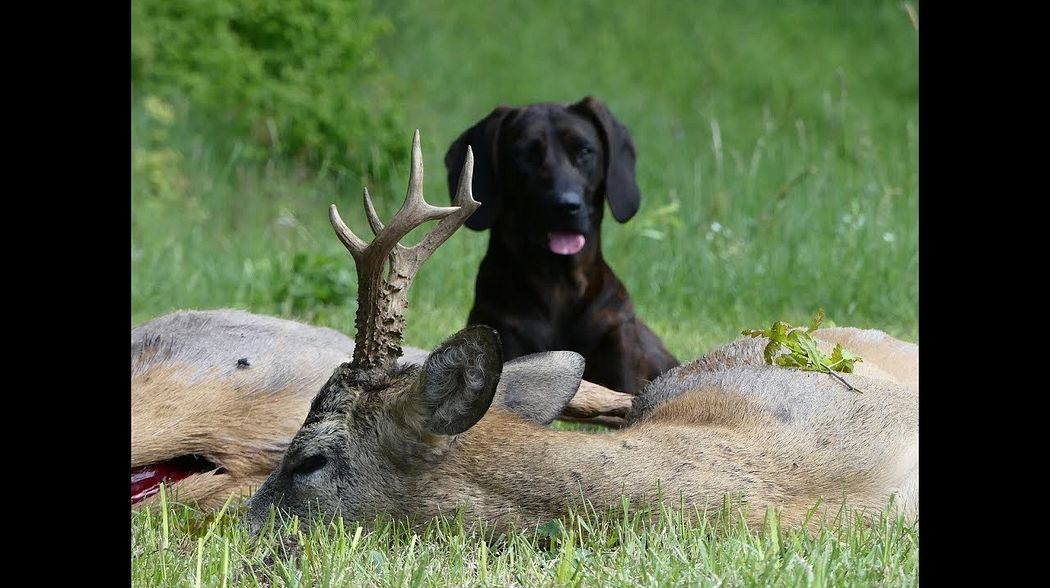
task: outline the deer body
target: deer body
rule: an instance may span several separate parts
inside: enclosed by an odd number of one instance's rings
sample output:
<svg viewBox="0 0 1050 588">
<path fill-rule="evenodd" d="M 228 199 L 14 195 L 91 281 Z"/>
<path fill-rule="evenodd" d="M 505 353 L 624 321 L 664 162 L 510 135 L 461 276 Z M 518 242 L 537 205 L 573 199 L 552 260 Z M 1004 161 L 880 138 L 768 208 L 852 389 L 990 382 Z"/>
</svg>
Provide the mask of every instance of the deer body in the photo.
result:
<svg viewBox="0 0 1050 588">
<path fill-rule="evenodd" d="M 799 525 L 821 498 L 834 505 L 845 497 L 851 507 L 879 513 L 893 494 L 906 513 L 918 513 L 918 392 L 888 381 L 852 375 L 848 380 L 864 394 L 853 393 L 827 375 L 761 365 L 747 365 L 704 374 L 694 389 L 662 404 L 626 429 L 603 435 L 549 430 L 495 409 L 461 437 L 439 466 L 421 477 L 416 488 L 420 501 L 405 515 L 422 521 L 449 510 L 449 496 L 480 519 L 496 523 L 537 524 L 560 517 L 583 497 L 596 507 L 616 507 L 625 495 L 636 505 L 661 495 L 669 504 L 713 510 L 721 506 L 723 495 L 741 496 L 748 501 L 751 523 L 760 523 L 768 505 L 781 508 L 785 524 Z M 671 372 L 664 379 L 672 382 L 679 376 Z"/>
<path fill-rule="evenodd" d="M 625 495 L 634 508 L 661 498 L 669 505 L 711 511 L 721 507 L 726 494 L 746 500 L 749 523 L 760 524 L 768 505 L 780 509 L 784 524 L 799 525 L 820 500 L 833 514 L 844 499 L 851 508 L 880 513 L 893 494 L 901 511 L 913 516 L 918 510 L 918 391 L 902 382 L 917 379 L 917 374 L 898 369 L 901 360 L 892 353 L 900 348 L 913 348 L 907 356 L 917 367 L 917 348 L 877 331 L 837 329 L 815 334 L 825 341 L 839 341 L 843 336 L 866 337 L 874 341 L 859 372 L 846 377 L 863 393 L 852 392 L 829 375 L 764 365 L 761 352 L 766 340 L 742 339 L 660 376 L 637 400 L 628 428 L 604 435 L 551 430 L 495 406 L 474 425 L 454 438 L 424 434 L 417 444 L 404 442 L 413 435 L 413 424 L 403 421 L 367 448 L 369 467 L 361 468 L 351 490 L 325 508 L 365 520 L 384 512 L 422 522 L 461 507 L 473 518 L 503 528 L 538 524 L 562 516 L 585 498 L 594 508 L 618 507 Z M 303 489 L 279 467 L 268 484 L 282 478 L 291 484 L 263 487 L 253 499 L 253 515 L 277 496 L 305 490 L 307 501 L 324 497 L 309 491 L 309 473 Z M 384 410 L 396 412 L 411 404 L 409 391 L 389 391 Z M 334 411 L 341 416 L 323 426 L 337 428 L 341 419 L 379 407 L 370 401 Z M 371 482 L 365 472 L 374 472 L 382 489 L 361 490 Z M 404 455 L 423 455 L 419 445 L 434 453 L 423 460 L 404 459 Z M 666 398 L 643 409 L 648 398 Z M 287 460 L 294 465 L 296 447 Z"/>
</svg>

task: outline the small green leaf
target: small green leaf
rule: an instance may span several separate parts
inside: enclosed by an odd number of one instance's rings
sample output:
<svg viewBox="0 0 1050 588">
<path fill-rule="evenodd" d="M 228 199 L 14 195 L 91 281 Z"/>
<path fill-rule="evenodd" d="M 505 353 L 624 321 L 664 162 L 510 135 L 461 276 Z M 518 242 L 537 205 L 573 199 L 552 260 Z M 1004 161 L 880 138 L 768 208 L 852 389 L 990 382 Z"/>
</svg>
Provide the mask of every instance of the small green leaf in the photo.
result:
<svg viewBox="0 0 1050 588">
<path fill-rule="evenodd" d="M 779 350 L 781 345 L 778 341 L 771 340 L 766 346 L 763 353 L 766 363 L 772 365 L 774 357 Z"/>
<path fill-rule="evenodd" d="M 795 330 L 795 339 L 798 345 L 805 354 L 806 361 L 806 365 L 805 369 L 812 371 L 830 371 L 826 363 L 827 357 L 821 350 L 817 342 L 807 333 L 802 333 Z"/>
<path fill-rule="evenodd" d="M 819 308 L 811 321 L 807 333 L 811 333 L 817 329 L 823 322 L 825 318 L 825 312 L 823 308 Z"/>
<path fill-rule="evenodd" d="M 537 533 L 541 536 L 553 539 L 563 537 L 566 533 L 565 527 L 560 519 L 553 519 L 537 527 Z"/>
<path fill-rule="evenodd" d="M 792 327 L 783 321 L 776 321 L 767 335 L 772 339 L 784 342 L 787 334 Z"/>
<path fill-rule="evenodd" d="M 830 368 L 845 373 L 852 373 L 854 368 L 854 363 L 862 360 L 860 357 L 845 349 L 838 343 L 833 350 L 830 360 Z"/>
<path fill-rule="evenodd" d="M 748 329 L 741 332 L 745 336 L 769 338 L 769 342 L 762 351 L 766 364 L 827 373 L 838 371 L 851 374 L 855 363 L 864 360 L 840 346 L 836 344 L 830 357 L 822 351 L 818 342 L 810 334 L 824 322 L 826 317 L 823 309 L 818 309 L 807 328 L 794 327 L 783 321 L 776 321 L 768 330 Z M 786 353 L 779 355 L 783 347 Z"/>
</svg>

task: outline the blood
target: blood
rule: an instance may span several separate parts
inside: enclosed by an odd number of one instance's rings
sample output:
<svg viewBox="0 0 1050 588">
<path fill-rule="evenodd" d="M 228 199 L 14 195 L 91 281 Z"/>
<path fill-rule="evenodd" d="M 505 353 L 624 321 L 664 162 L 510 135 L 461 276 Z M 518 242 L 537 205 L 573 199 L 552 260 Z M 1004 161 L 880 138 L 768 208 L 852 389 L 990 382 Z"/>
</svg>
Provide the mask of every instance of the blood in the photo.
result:
<svg viewBox="0 0 1050 588">
<path fill-rule="evenodd" d="M 159 492 L 160 483 L 170 485 L 190 476 L 214 470 L 215 474 L 225 474 L 225 469 L 200 456 L 191 455 L 131 468 L 131 503 L 135 504 Z"/>
</svg>

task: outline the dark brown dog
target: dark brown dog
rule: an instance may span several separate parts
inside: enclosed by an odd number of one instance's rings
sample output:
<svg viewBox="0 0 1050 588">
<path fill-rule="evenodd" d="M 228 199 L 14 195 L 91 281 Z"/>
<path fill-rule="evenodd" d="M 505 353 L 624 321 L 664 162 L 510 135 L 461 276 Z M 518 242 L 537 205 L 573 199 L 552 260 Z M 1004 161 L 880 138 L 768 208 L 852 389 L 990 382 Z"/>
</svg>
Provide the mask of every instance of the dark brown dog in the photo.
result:
<svg viewBox="0 0 1050 588">
<path fill-rule="evenodd" d="M 573 350 L 586 358 L 585 379 L 613 389 L 636 395 L 650 379 L 679 364 L 652 331 L 636 317 L 626 290 L 602 257 L 600 246 L 600 227 L 606 199 L 614 218 L 623 224 L 639 209 L 640 193 L 634 177 L 635 153 L 632 137 L 599 100 L 588 97 L 575 104 L 544 103 L 518 108 L 501 106 L 465 132 L 451 145 L 445 157 L 450 193 L 454 195 L 468 144 L 475 155 L 473 194 L 483 204 L 465 224 L 473 230 L 492 229 L 488 249 L 477 275 L 475 301 L 467 324 L 485 324 L 499 330 L 506 359 L 548 350 Z"/>
</svg>

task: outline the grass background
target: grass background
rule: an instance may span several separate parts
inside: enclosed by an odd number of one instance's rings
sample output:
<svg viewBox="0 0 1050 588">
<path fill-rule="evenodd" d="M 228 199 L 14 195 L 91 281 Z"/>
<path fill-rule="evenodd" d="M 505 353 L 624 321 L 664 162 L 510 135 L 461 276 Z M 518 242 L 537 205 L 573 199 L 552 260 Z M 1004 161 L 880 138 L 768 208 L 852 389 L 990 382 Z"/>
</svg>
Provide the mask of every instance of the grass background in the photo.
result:
<svg viewBox="0 0 1050 588">
<path fill-rule="evenodd" d="M 643 196 L 640 213 L 624 226 L 606 216 L 602 241 L 606 258 L 630 291 L 639 314 L 681 360 L 692 359 L 750 329 L 781 319 L 802 324 L 821 306 L 836 324 L 880 328 L 900 338 L 918 342 L 918 33 L 902 4 L 895 1 L 770 2 L 751 0 L 691 2 L 618 0 L 449 2 L 404 0 L 375 3 L 393 27 L 379 46 L 392 96 L 399 96 L 405 151 L 416 127 L 422 132 L 428 201 L 448 202 L 443 156 L 450 141 L 497 105 L 599 97 L 631 131 L 638 149 L 637 176 Z M 335 201 L 353 230 L 367 235 L 359 190 L 367 184 L 384 219 L 401 204 L 407 180 L 407 164 L 374 150 L 355 167 L 337 172 L 284 157 L 249 158 L 249 140 L 190 101 L 138 93 L 132 102 L 132 326 L 175 309 L 237 307 L 352 331 L 356 287 L 352 261 L 331 232 L 325 207 Z M 586 545 L 595 569 L 626 574 L 557 576 L 561 546 L 545 551 L 524 540 L 504 549 L 506 570 L 479 583 L 573 583 L 736 584 L 917 583 L 917 551 L 913 529 L 866 543 L 842 528 L 797 546 L 731 529 L 674 532 L 671 524 L 657 529 L 645 557 L 625 556 L 633 542 L 594 546 L 583 532 L 573 549 Z M 487 235 L 463 230 L 451 238 L 423 268 L 412 289 L 406 343 L 427 349 L 464 325 Z M 400 584 L 377 569 L 417 569 L 392 562 L 411 558 L 480 580 L 480 546 L 451 531 L 439 548 L 390 529 L 360 539 L 383 553 L 382 562 L 367 549 L 345 556 L 375 572 L 362 582 Z M 184 546 L 160 562 L 160 552 L 146 547 L 162 533 L 157 517 L 140 513 L 133 516 L 133 580 L 136 585 L 195 583 L 196 545 L 189 530 L 171 540 Z M 242 537 L 217 530 L 202 553 L 216 575 L 224 538 L 243 556 L 250 551 Z M 172 513 L 172 529 L 188 528 L 207 515 L 189 509 Z M 298 553 L 290 575 L 269 577 L 277 585 L 296 585 L 308 557 Z M 688 565 L 689 553 L 713 563 L 702 571 Z M 885 566 L 860 566 L 880 548 Z M 631 562 L 651 561 L 650 572 L 621 568 Z M 770 566 L 768 575 L 747 575 L 757 562 Z M 429 571 L 416 578 L 426 584 L 444 577 Z M 336 552 L 307 541 L 336 562 Z"/>
</svg>

